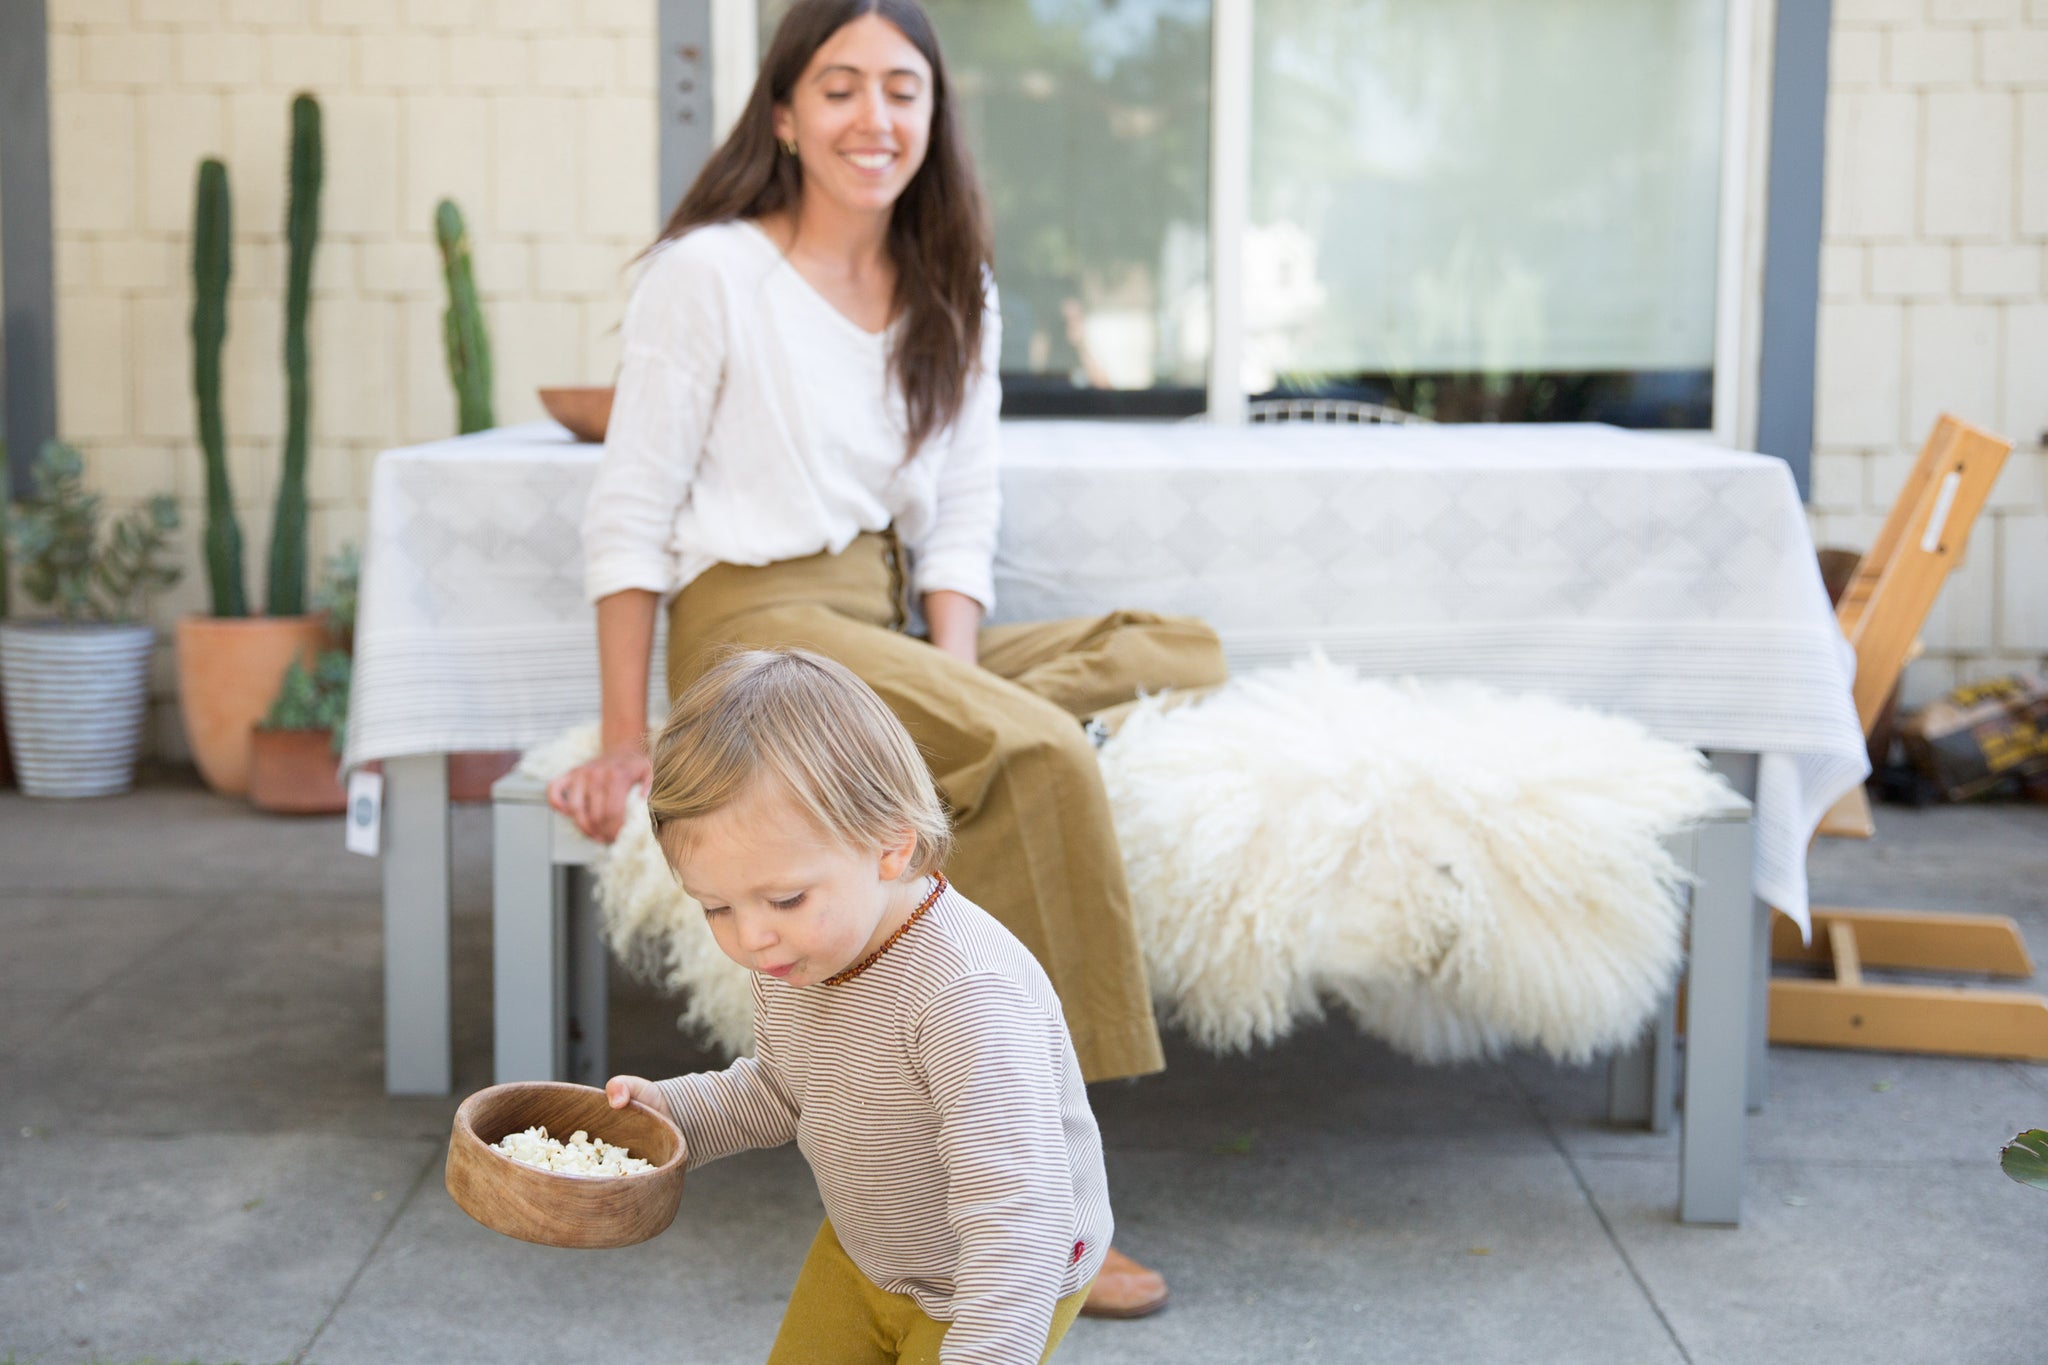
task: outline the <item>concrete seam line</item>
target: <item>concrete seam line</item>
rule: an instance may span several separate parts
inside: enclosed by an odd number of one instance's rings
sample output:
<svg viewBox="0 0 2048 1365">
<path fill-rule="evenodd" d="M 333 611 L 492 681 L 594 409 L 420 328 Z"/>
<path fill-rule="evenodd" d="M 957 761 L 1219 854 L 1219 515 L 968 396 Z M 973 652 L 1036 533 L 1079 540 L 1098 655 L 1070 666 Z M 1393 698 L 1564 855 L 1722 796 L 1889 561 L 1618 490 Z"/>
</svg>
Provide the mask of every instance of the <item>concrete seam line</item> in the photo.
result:
<svg viewBox="0 0 2048 1365">
<path fill-rule="evenodd" d="M 398 1203 L 363 1258 L 308 1339 L 290 1358 L 290 1365 L 304 1365 L 307 1356 L 347 1299 L 403 1214 L 417 1196 L 426 1179 L 443 1155 L 443 1148 L 437 1143 L 431 1143 L 429 1155 L 405 1195 Z"/>
<path fill-rule="evenodd" d="M 1582 1196 L 1627 1272 L 1686 1365 L 1696 1364 L 1655 1295 L 1622 1243 L 1578 1165 L 1540 1105 L 1508 1067 L 1502 1067 L 1503 1073 L 1551 1142 L 1554 1149 L 1565 1164 Z"/>
</svg>

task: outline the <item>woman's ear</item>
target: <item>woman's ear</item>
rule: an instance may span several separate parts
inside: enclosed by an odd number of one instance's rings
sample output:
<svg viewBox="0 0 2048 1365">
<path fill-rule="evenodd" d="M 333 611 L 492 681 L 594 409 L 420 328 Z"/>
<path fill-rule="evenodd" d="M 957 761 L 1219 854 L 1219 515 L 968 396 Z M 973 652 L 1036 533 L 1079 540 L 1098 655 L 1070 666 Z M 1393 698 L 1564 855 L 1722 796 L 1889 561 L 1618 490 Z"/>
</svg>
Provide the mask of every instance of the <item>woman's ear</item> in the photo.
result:
<svg viewBox="0 0 2048 1365">
<path fill-rule="evenodd" d="M 901 878 L 910 866 L 915 855 L 917 842 L 915 830 L 905 830 L 898 841 L 882 848 L 877 873 L 883 882 L 893 882 Z"/>
<path fill-rule="evenodd" d="M 777 104 L 772 107 L 772 124 L 774 136 L 778 143 L 786 143 L 794 138 L 794 123 L 793 114 L 787 104 Z"/>
</svg>

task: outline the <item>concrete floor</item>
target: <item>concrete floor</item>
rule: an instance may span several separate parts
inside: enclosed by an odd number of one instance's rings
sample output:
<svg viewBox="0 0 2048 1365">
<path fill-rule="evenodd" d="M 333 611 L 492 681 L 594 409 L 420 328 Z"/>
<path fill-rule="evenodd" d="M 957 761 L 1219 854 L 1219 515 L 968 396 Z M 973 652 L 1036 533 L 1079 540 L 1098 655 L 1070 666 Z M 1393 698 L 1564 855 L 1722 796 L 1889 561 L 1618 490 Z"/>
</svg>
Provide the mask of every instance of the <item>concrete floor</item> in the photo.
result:
<svg viewBox="0 0 2048 1365">
<path fill-rule="evenodd" d="M 572 1254 L 487 1233 L 454 1207 L 440 1181 L 453 1099 L 383 1095 L 377 865 L 342 852 L 339 821 L 268 818 L 167 776 L 122 799 L 0 804 L 0 1361 L 430 1363 L 561 1358 L 712 1363 L 761 1360 L 820 1209 L 794 1150 L 737 1157 L 694 1176 L 672 1229 L 637 1248 Z M 1059 1359 L 1076 1362 L 1464 1361 L 1646 1362 L 2039 1361 L 2048 1356 L 2048 1196 L 2005 1180 L 1996 1153 L 2017 1130 L 2048 1125 L 2048 1069 L 2012 1063 L 1774 1049 L 1769 1107 L 1751 1120 L 1745 1226 L 1733 1231 L 1676 1224 L 1676 1140 L 1606 1126 L 1602 1074 L 1526 1057 L 1453 1069 L 1418 1068 L 1333 1022 L 1256 1056 L 1216 1059 L 1173 1043 L 1165 1076 L 1096 1088 L 1123 1248 L 1169 1273 L 1175 1302 L 1151 1321 L 1079 1323 Z M 2011 913 L 2048 958 L 2048 807 L 1880 810 L 1878 841 L 1815 849 L 1817 899 Z M 488 827 L 480 808 L 457 816 L 456 1091 L 489 1084 Z M 618 1068 L 657 1076 L 715 1063 L 674 1031 L 668 1002 L 615 978 L 612 1030 Z"/>
</svg>

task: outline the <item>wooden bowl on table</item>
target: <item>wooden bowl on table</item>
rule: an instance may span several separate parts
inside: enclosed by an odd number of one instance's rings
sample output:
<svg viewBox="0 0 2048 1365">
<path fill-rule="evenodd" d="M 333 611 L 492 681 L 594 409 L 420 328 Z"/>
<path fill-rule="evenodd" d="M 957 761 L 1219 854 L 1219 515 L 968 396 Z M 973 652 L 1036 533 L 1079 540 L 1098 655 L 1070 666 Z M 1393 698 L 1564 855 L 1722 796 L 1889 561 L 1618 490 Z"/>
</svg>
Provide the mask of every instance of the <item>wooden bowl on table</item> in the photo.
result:
<svg viewBox="0 0 2048 1365">
<path fill-rule="evenodd" d="M 579 442 L 600 442 L 604 440 L 615 390 L 612 386 L 539 388 L 537 392 L 544 408 L 551 417 L 571 432 Z"/>
<path fill-rule="evenodd" d="M 445 1182 L 456 1204 L 480 1223 L 506 1235 L 534 1243 L 567 1248 L 621 1247 L 645 1241 L 663 1231 L 674 1218 L 684 1183 L 685 1146 L 679 1130 L 668 1116 L 637 1102 L 613 1110 L 601 1089 L 558 1082 L 520 1082 L 493 1086 L 470 1095 L 459 1108 L 452 1127 Z M 492 1143 L 537 1125 L 564 1142 L 579 1129 L 655 1164 L 654 1169 L 624 1176 L 590 1176 L 544 1170 L 523 1164 L 493 1149 Z"/>
</svg>

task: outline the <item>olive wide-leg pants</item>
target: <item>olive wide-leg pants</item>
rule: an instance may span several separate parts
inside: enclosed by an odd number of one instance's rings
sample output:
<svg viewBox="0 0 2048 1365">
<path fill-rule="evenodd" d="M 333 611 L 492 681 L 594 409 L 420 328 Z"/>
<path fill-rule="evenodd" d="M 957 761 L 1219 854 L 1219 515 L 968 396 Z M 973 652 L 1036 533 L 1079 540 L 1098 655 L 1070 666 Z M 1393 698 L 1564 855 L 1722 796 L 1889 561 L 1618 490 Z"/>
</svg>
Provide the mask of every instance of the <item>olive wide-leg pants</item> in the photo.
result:
<svg viewBox="0 0 2048 1365">
<path fill-rule="evenodd" d="M 1009 928 L 1037 956 L 1059 995 L 1084 1076 L 1090 1081 L 1146 1074 L 1164 1066 L 1131 916 L 1124 868 L 1096 759 L 1079 719 L 1147 692 L 1215 686 L 1227 673 L 1217 636 L 1200 621 L 1141 612 L 985 627 L 978 638 L 981 667 L 971 666 L 903 632 L 905 595 L 900 551 L 889 533 L 864 533 L 843 551 L 756 567 L 718 565 L 690 583 L 670 606 L 667 667 L 671 696 L 677 696 L 728 648 L 800 647 L 836 659 L 868 683 L 903 722 L 926 756 L 954 822 L 955 846 L 946 868 L 950 881 Z"/>
</svg>

